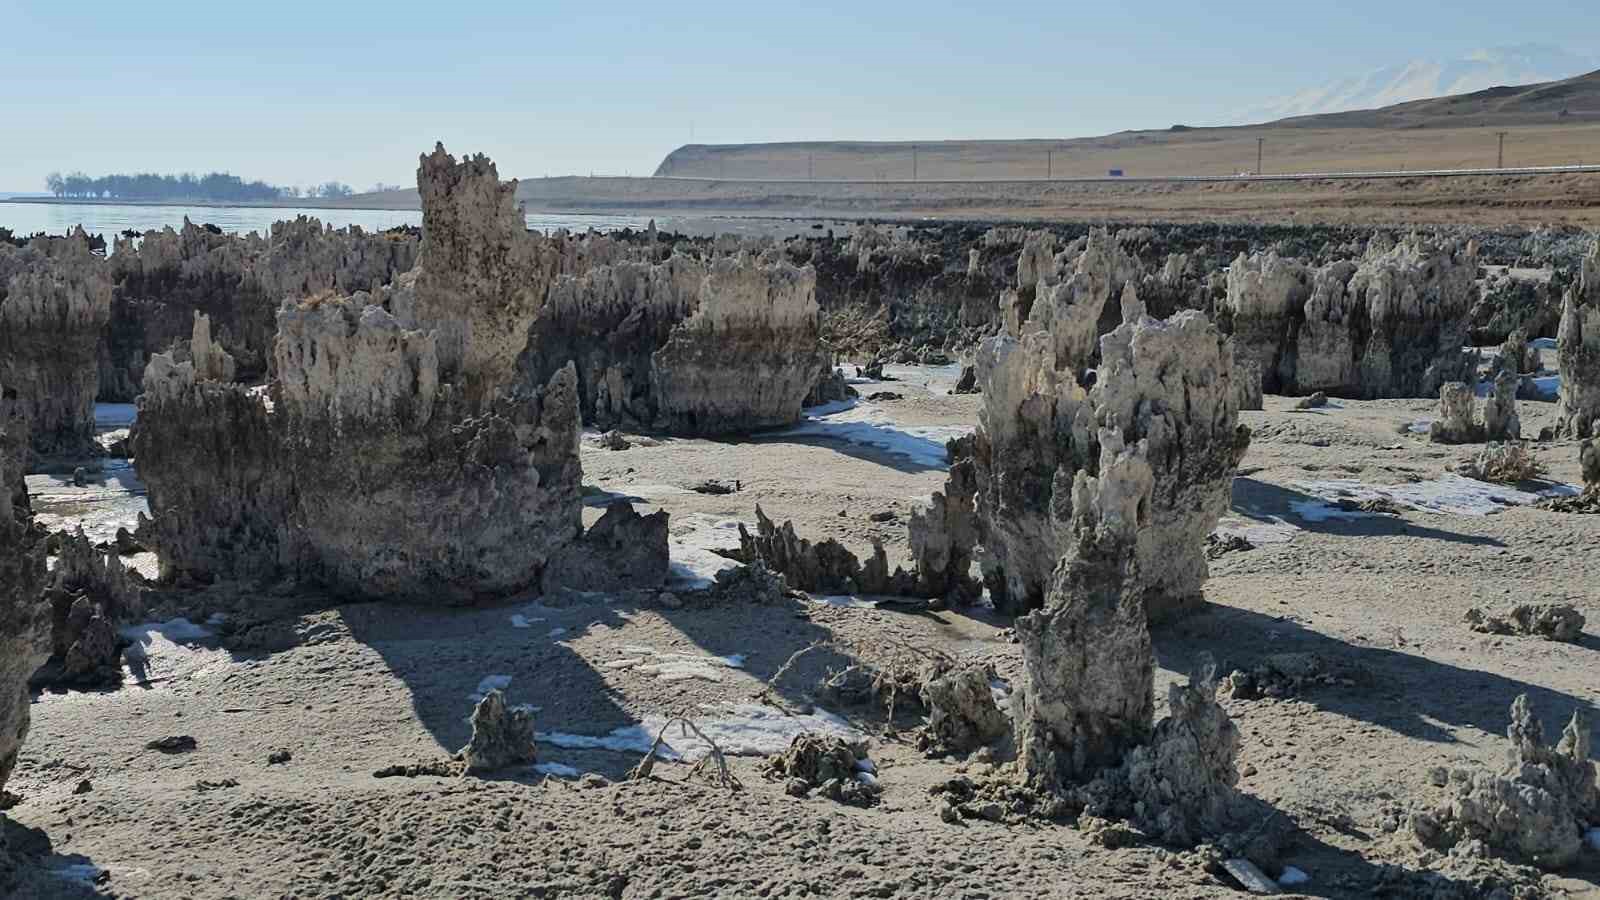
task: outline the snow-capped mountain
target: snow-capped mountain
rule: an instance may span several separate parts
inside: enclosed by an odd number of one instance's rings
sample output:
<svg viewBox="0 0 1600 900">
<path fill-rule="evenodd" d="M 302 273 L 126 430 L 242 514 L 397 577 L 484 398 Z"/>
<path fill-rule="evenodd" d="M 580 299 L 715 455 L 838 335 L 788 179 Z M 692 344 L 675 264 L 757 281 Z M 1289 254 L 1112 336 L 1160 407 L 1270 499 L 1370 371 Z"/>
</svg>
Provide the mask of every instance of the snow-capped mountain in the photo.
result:
<svg viewBox="0 0 1600 900">
<path fill-rule="evenodd" d="M 1478 91 L 1495 86 L 1513 86 L 1565 79 L 1600 67 L 1600 59 L 1544 44 L 1482 49 L 1455 60 L 1419 60 L 1382 68 L 1364 75 L 1346 78 L 1280 98 L 1243 110 L 1235 119 L 1241 123 L 1267 122 L 1287 117 L 1376 108 L 1409 101 Z"/>
</svg>

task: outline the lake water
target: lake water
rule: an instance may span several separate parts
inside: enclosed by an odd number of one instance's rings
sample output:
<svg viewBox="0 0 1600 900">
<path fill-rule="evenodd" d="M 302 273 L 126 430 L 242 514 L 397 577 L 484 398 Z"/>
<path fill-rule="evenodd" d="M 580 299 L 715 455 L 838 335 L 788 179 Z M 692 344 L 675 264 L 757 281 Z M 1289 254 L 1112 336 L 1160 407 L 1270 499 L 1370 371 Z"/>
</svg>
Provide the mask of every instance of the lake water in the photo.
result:
<svg viewBox="0 0 1600 900">
<path fill-rule="evenodd" d="M 113 236 L 127 229 L 142 232 L 166 227 L 181 228 L 185 216 L 195 223 L 211 223 L 227 232 L 269 232 L 272 223 L 305 214 L 337 227 L 357 225 L 371 232 L 397 226 L 422 224 L 420 210 L 319 209 L 284 207 L 166 206 L 115 204 L 49 204 L 0 202 L 0 225 L 21 236 L 41 232 L 59 234 L 81 224 L 87 232 L 104 235 L 109 245 Z M 627 227 L 638 229 L 645 227 L 651 217 L 647 216 L 538 213 L 526 215 L 529 228 L 547 231 L 558 229 L 611 231 Z"/>
</svg>

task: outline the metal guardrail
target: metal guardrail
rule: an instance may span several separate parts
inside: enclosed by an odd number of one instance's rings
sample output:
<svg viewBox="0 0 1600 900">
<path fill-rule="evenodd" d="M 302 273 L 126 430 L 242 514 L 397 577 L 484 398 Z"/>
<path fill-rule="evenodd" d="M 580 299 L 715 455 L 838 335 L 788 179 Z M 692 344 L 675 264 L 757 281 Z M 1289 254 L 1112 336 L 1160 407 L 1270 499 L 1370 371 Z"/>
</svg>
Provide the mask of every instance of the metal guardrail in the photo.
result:
<svg viewBox="0 0 1600 900">
<path fill-rule="evenodd" d="M 1209 182 L 1213 183 L 1324 180 L 1396 179 L 1474 176 L 1568 174 L 1600 174 L 1600 165 L 1585 165 L 1457 169 L 1323 172 L 1250 175 L 1086 176 L 1049 178 L 899 179 L 868 180 L 858 179 L 719 178 L 696 176 L 653 175 L 650 180 L 708 183 L 773 184 L 790 185 L 964 185 L 973 184 L 998 185 L 1032 185 L 1066 183 L 1180 183 Z M 634 180 L 626 176 L 589 176 L 596 180 L 621 179 Z"/>
</svg>

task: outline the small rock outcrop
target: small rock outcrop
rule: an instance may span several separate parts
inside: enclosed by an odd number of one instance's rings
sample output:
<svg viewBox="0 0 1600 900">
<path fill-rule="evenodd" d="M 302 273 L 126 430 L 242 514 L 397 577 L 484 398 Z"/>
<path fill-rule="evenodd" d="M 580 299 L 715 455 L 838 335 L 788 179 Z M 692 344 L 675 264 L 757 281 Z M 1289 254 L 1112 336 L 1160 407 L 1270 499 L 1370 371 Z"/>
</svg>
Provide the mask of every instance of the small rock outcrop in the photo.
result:
<svg viewBox="0 0 1600 900">
<path fill-rule="evenodd" d="M 1600 237 L 1583 259 L 1579 281 L 1570 288 L 1564 299 L 1557 341 L 1558 363 L 1561 376 L 1557 413 L 1556 433 L 1558 437 L 1577 439 L 1600 437 Z"/>
<path fill-rule="evenodd" d="M 501 690 L 490 690 L 476 706 L 471 717 L 472 735 L 470 743 L 457 754 L 465 762 L 467 773 L 494 772 L 514 766 L 533 764 L 536 760 L 534 713 L 526 707 L 508 708 Z"/>
<path fill-rule="evenodd" d="M 105 259 L 92 249 L 90 238 L 79 228 L 64 237 L 36 237 L 20 250 L 0 241 L 0 384 L 6 385 L 7 418 L 20 418 L 29 431 L 15 436 L 40 456 L 99 455 L 94 439 L 94 404 L 98 390 L 97 347 L 111 313 L 111 283 Z"/>
<path fill-rule="evenodd" d="M 1600 793 L 1596 787 L 1596 763 L 1590 759 L 1590 725 L 1582 709 L 1576 711 L 1555 747 L 1545 745 L 1542 726 L 1531 710 L 1525 693 L 1513 701 L 1507 734 L 1511 743 L 1506 764 L 1497 772 L 1461 768 L 1436 770 L 1433 779 L 1447 794 L 1436 807 L 1412 815 L 1412 831 L 1426 845 L 1445 851 L 1467 841 L 1481 841 L 1487 848 L 1546 869 L 1561 869 L 1575 862 L 1583 850 L 1583 824 L 1600 818 Z"/>
<path fill-rule="evenodd" d="M 600 519 L 578 539 L 555 554 L 541 577 L 546 594 L 563 589 L 590 592 L 614 593 L 623 591 L 659 588 L 666 579 L 669 567 L 668 514 L 664 509 L 646 516 L 640 514 L 625 500 L 610 505 Z"/>
<path fill-rule="evenodd" d="M 29 680 L 50 655 L 51 613 L 41 594 L 47 579 L 43 531 L 33 524 L 20 469 L 15 467 L 16 452 L 12 442 L 22 442 L 0 427 L 0 790 L 5 787 L 29 728 L 30 711 Z"/>
<path fill-rule="evenodd" d="M 1518 410 L 1517 393 L 1522 380 L 1515 374 L 1502 369 L 1495 378 L 1491 392 L 1486 400 L 1484 408 L 1484 438 L 1489 441 L 1519 441 L 1521 437 L 1521 422 Z"/>
<path fill-rule="evenodd" d="M 1440 408 L 1440 417 L 1429 425 L 1429 439 L 1436 443 L 1459 444 L 1481 442 L 1484 438 L 1484 427 L 1476 422 L 1474 392 L 1470 384 L 1462 382 L 1449 382 L 1441 386 L 1439 394 Z"/>
<path fill-rule="evenodd" d="M 100 686 L 121 684 L 123 644 L 118 627 L 143 613 L 142 591 L 138 575 L 124 567 L 118 554 L 99 551 L 80 530 L 60 541 L 57 562 L 45 595 L 52 612 L 51 658 L 36 673 L 32 682 L 43 685 Z"/>
<path fill-rule="evenodd" d="M 134 450 L 154 518 L 144 529 L 161 560 L 163 578 L 300 578 L 354 594 L 435 603 L 462 603 L 537 586 L 550 560 L 581 533 L 579 423 L 575 372 L 567 365 L 532 392 L 514 385 L 515 366 L 556 269 L 557 254 L 544 237 L 527 231 L 514 200 L 515 183 L 501 184 L 492 163 L 482 156 L 457 162 L 440 148 L 423 158 L 417 177 L 424 204 L 424 234 L 418 268 L 379 298 L 364 293 L 285 302 L 277 316 L 275 379 L 264 393 L 203 377 L 194 364 L 157 354 L 148 365 Z"/>
<path fill-rule="evenodd" d="M 991 687 L 992 675 L 986 667 L 977 665 L 945 665 L 935 662 L 929 664 L 920 675 L 922 701 L 928 712 L 927 737 L 929 746 L 945 752 L 965 753 L 993 743 L 1009 733 L 1012 724 L 996 703 Z"/>
<path fill-rule="evenodd" d="M 1571 604 L 1529 603 L 1515 606 L 1500 614 L 1489 614 L 1475 608 L 1466 613 L 1465 621 L 1473 631 L 1489 634 L 1538 637 L 1548 640 L 1562 642 L 1575 642 L 1580 636 L 1587 619 Z"/>
</svg>

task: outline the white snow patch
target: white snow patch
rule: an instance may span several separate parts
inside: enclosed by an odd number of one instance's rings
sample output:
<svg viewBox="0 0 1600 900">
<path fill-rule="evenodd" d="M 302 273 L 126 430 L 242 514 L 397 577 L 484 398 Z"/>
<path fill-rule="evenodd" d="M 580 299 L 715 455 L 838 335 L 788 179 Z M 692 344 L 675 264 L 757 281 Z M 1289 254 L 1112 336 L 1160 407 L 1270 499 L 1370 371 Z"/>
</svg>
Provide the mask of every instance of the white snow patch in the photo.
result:
<svg viewBox="0 0 1600 900">
<path fill-rule="evenodd" d="M 577 778 L 582 772 L 571 766 L 554 762 L 538 763 L 533 766 L 534 771 L 547 775 L 560 777 Z"/>
<path fill-rule="evenodd" d="M 971 426 L 904 426 L 896 424 L 890 414 L 877 404 L 853 401 L 845 401 L 808 409 L 800 424 L 775 433 L 783 437 L 816 437 L 869 447 L 907 458 L 913 463 L 930 468 L 945 468 L 948 464 L 946 446 L 947 441 L 972 433 Z"/>
<path fill-rule="evenodd" d="M 1508 506 L 1529 505 L 1544 497 L 1563 495 L 1576 489 L 1563 484 L 1535 494 L 1450 473 L 1435 479 L 1394 485 L 1372 485 L 1353 479 L 1338 479 L 1296 483 L 1297 487 L 1316 497 L 1333 502 L 1343 499 L 1358 501 L 1387 500 L 1401 506 L 1434 513 L 1469 516 L 1485 516 L 1498 513 Z M 1326 518 L 1353 517 L 1352 513 L 1331 509 L 1319 514 Z M 1309 521 L 1323 521 L 1301 512 L 1304 502 L 1290 504 L 1297 514 Z"/>
<path fill-rule="evenodd" d="M 549 631 L 548 636 L 553 639 L 558 638 L 568 633 L 568 629 L 564 627 L 555 627 Z"/>
<path fill-rule="evenodd" d="M 668 590 L 694 591 L 711 588 L 718 572 L 738 567 L 739 563 L 716 553 L 713 549 L 738 549 L 740 520 L 719 518 L 699 513 L 674 517 L 669 527 L 669 572 L 666 586 Z"/>
<path fill-rule="evenodd" d="M 203 644 L 214 636 L 211 630 L 180 617 L 168 621 L 134 624 L 119 629 L 120 635 L 130 642 L 124 653 L 125 667 L 124 683 L 146 683 L 157 678 L 171 680 L 181 677 L 205 677 L 219 673 L 228 667 L 230 658 L 228 652 Z"/>
<path fill-rule="evenodd" d="M 743 668 L 746 658 L 743 654 L 717 656 L 668 652 L 645 646 L 626 646 L 620 649 L 625 658 L 601 664 L 604 669 L 615 670 L 629 669 L 669 682 L 693 680 L 697 679 L 712 682 L 722 682 L 722 670 Z"/>
<path fill-rule="evenodd" d="M 1425 419 L 1415 420 L 1408 424 L 1406 429 L 1409 433 L 1423 435 L 1427 435 L 1431 433 L 1431 429 L 1434 419 Z"/>
<path fill-rule="evenodd" d="M 541 617 L 529 617 L 519 613 L 511 615 L 510 621 L 513 628 L 522 629 L 526 629 L 530 628 L 532 623 L 537 622 L 543 622 L 547 620 Z"/>
<path fill-rule="evenodd" d="M 1295 886 L 1307 883 L 1311 880 L 1309 875 L 1304 871 L 1293 866 L 1285 866 L 1277 881 L 1280 886 Z"/>
<path fill-rule="evenodd" d="M 475 704 L 482 701 L 491 690 L 505 691 L 513 680 L 511 675 L 487 675 L 480 681 L 475 692 L 467 696 Z"/>
<path fill-rule="evenodd" d="M 763 756 L 783 752 L 800 733 L 810 733 L 837 737 L 852 743 L 864 742 L 867 736 L 840 717 L 819 708 L 809 715 L 797 716 L 763 704 L 703 704 L 701 709 L 710 715 L 693 717 L 693 722 L 728 756 Z M 560 732 L 539 732 L 536 740 L 556 746 L 574 749 L 601 749 L 619 752 L 647 753 L 656 735 L 668 719 L 651 715 L 637 724 L 616 729 L 604 736 L 579 735 Z M 657 757 L 677 761 L 695 761 L 707 755 L 711 748 L 691 731 L 680 727 L 669 729 Z"/>
<path fill-rule="evenodd" d="M 1551 350 L 1558 349 L 1558 345 L 1556 339 L 1552 338 L 1545 338 L 1541 337 L 1529 341 L 1529 345 L 1535 349 L 1544 350 Z"/>
<path fill-rule="evenodd" d="M 1351 520 L 1370 517 L 1376 514 L 1359 511 L 1345 510 L 1321 501 L 1291 501 L 1289 505 L 1291 513 L 1306 522 L 1317 523 L 1333 520 Z"/>
<path fill-rule="evenodd" d="M 855 775 L 856 780 L 864 785 L 873 786 L 878 785 L 878 779 L 874 773 L 863 771 L 858 771 Z"/>
<path fill-rule="evenodd" d="M 877 609 L 879 605 L 877 601 L 866 600 L 852 595 L 827 595 L 818 597 L 812 597 L 812 602 L 822 605 L 839 608 L 870 609 Z"/>
</svg>

